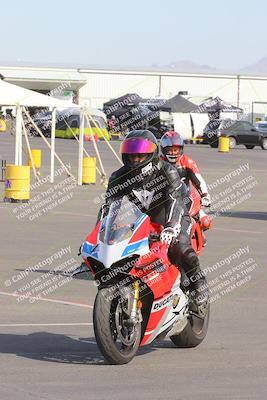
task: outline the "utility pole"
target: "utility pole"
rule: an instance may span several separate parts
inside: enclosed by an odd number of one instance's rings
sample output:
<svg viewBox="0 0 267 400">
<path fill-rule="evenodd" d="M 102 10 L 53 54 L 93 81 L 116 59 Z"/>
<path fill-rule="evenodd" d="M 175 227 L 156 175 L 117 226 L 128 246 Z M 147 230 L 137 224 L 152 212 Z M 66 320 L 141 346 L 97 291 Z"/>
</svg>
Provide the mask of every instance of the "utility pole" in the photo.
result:
<svg viewBox="0 0 267 400">
<path fill-rule="evenodd" d="M 239 107 L 240 97 L 240 75 L 237 75 L 237 107 Z"/>
<path fill-rule="evenodd" d="M 159 76 L 159 85 L 158 92 L 158 96 L 161 97 L 161 80 L 162 78 L 160 74 Z"/>
</svg>

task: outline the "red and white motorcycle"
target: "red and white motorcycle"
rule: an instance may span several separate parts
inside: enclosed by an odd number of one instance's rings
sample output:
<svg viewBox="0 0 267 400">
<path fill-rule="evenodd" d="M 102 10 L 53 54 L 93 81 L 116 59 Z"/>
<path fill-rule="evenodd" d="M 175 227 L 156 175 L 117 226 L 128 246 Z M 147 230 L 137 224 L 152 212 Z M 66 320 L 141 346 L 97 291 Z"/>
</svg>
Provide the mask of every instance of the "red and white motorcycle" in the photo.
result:
<svg viewBox="0 0 267 400">
<path fill-rule="evenodd" d="M 157 224 L 151 223 L 150 218 L 144 214 L 125 196 L 112 203 L 105 217 L 95 227 L 81 247 L 81 253 L 84 260 L 83 268 L 75 273 L 83 272 L 85 267 L 90 269 L 98 287 L 98 292 L 94 303 L 93 318 L 94 330 L 97 343 L 105 359 L 112 364 L 121 364 L 128 363 L 134 356 L 140 347 L 151 343 L 156 339 L 170 338 L 177 347 L 195 347 L 203 341 L 207 333 L 209 317 L 209 303 L 200 312 L 190 300 L 190 293 L 182 286 L 181 271 L 171 264 L 167 256 L 168 248 L 159 241 L 160 233 L 163 227 Z"/>
</svg>

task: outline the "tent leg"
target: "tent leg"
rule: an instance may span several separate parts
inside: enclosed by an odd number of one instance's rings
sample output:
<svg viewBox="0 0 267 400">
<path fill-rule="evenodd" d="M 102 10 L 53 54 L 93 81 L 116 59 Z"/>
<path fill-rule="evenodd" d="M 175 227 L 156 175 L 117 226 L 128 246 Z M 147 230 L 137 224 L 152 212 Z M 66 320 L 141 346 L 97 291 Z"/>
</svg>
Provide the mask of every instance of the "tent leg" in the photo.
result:
<svg viewBox="0 0 267 400">
<path fill-rule="evenodd" d="M 79 141 L 79 149 L 78 168 L 78 185 L 81 186 L 82 184 L 83 165 L 83 156 L 84 138 L 84 111 L 82 108 L 80 115 L 80 122 Z"/>
<path fill-rule="evenodd" d="M 52 116 L 51 135 L 51 147 L 50 171 L 50 182 L 53 183 L 54 183 L 55 168 L 55 136 L 56 118 L 56 108 L 53 108 L 52 112 Z"/>
<path fill-rule="evenodd" d="M 22 165 L 22 111 L 20 106 L 17 106 L 16 111 L 16 127 L 15 146 L 15 165 L 20 166 Z"/>
</svg>

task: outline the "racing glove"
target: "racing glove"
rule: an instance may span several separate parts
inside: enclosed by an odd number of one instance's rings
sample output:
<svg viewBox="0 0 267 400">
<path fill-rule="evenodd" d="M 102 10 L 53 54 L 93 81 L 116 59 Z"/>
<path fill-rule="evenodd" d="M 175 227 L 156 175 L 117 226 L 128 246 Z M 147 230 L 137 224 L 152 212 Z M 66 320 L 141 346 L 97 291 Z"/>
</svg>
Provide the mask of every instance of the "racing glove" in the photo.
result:
<svg viewBox="0 0 267 400">
<path fill-rule="evenodd" d="M 201 201 L 203 206 L 206 207 L 210 207 L 211 203 L 211 198 L 209 194 L 207 193 L 205 193 L 202 198 Z"/>
<path fill-rule="evenodd" d="M 161 243 L 166 245 L 169 246 L 174 243 L 174 242 L 177 237 L 176 233 L 174 228 L 170 227 L 166 227 L 168 228 L 164 228 L 161 233 L 160 238 Z"/>
</svg>

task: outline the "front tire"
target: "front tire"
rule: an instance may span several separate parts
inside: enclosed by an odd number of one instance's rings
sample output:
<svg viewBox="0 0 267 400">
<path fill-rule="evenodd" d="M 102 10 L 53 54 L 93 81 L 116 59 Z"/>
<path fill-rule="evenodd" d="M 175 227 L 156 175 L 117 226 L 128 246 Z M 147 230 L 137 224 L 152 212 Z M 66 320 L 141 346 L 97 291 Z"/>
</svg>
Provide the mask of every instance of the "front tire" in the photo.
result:
<svg viewBox="0 0 267 400">
<path fill-rule="evenodd" d="M 236 139 L 233 137 L 229 137 L 229 147 L 230 149 L 234 149 L 236 147 L 237 143 Z"/>
<path fill-rule="evenodd" d="M 95 300 L 93 314 L 93 319 L 94 331 L 97 343 L 101 352 L 107 361 L 111 364 L 125 364 L 130 362 L 137 352 L 139 347 L 141 336 L 141 323 L 137 323 L 130 329 L 125 323 L 127 319 L 123 310 L 123 302 L 120 302 L 121 298 L 118 291 L 112 288 L 105 288 L 99 290 Z"/>
<path fill-rule="evenodd" d="M 208 301 L 207 307 L 206 314 L 204 318 L 202 319 L 191 314 L 188 318 L 188 322 L 186 326 L 182 332 L 177 335 L 171 336 L 170 338 L 175 345 L 180 348 L 190 348 L 198 346 L 202 342 L 206 336 L 208 330 L 210 311 L 210 305 Z"/>
<path fill-rule="evenodd" d="M 210 147 L 214 148 L 218 148 L 218 140 L 208 143 L 210 144 Z"/>
<path fill-rule="evenodd" d="M 267 150 L 267 138 L 263 138 L 261 144 L 261 146 L 263 150 Z"/>
</svg>

